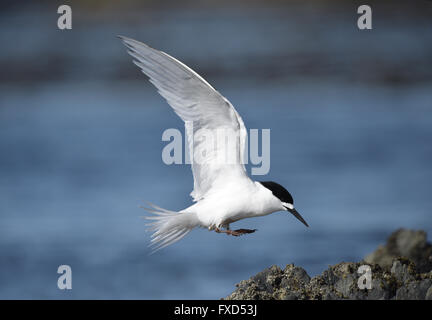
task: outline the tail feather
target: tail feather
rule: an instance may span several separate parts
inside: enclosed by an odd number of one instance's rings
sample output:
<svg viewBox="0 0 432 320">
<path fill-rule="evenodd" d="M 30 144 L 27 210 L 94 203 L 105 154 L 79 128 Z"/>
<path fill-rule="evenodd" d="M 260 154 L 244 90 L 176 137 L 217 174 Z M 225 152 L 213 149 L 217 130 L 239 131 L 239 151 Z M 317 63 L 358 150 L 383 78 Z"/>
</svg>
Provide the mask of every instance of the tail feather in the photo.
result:
<svg viewBox="0 0 432 320">
<path fill-rule="evenodd" d="M 144 208 L 149 212 L 155 214 L 152 216 L 146 216 L 145 218 L 152 221 L 151 223 L 147 223 L 146 225 L 150 231 L 153 231 L 150 244 L 153 253 L 180 240 L 199 224 L 198 218 L 194 212 L 178 212 L 167 210 L 153 204 L 148 203 L 151 208 Z"/>
</svg>

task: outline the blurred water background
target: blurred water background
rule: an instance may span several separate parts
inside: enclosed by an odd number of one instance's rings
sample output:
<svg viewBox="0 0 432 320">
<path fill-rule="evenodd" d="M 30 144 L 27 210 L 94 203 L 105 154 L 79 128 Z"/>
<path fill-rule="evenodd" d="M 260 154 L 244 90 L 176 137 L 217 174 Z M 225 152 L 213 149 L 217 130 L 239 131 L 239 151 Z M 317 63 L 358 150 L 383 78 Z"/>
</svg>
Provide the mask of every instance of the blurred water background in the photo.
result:
<svg viewBox="0 0 432 320">
<path fill-rule="evenodd" d="M 356 25 L 358 1 L 206 1 L 166 2 L 130 1 L 73 1 L 73 30 L 57 30 L 57 8 L 61 2 L 22 2 L 2 1 L 0 19 L 0 298 L 53 299 L 217 299 L 230 293 L 236 283 L 273 264 L 283 266 L 291 262 L 304 267 L 310 275 L 320 274 L 328 265 L 344 261 L 357 261 L 372 251 L 396 228 L 405 227 L 431 231 L 432 217 L 432 1 L 368 1 L 373 10 L 373 31 L 359 31 Z M 166 208 L 179 210 L 191 204 L 192 177 L 188 165 L 167 166 L 161 161 L 162 132 L 169 127 L 183 131 L 183 124 L 135 66 L 117 38 L 118 34 L 132 37 L 172 54 L 196 70 L 233 103 L 249 128 L 271 128 L 271 169 L 269 174 L 255 180 L 273 180 L 282 184 L 294 195 L 296 206 L 311 226 L 308 230 L 291 216 L 281 212 L 266 217 L 241 221 L 232 227 L 258 228 L 254 235 L 235 238 L 197 229 L 180 242 L 154 255 L 149 255 L 149 234 L 144 231 L 142 201 L 150 201 Z M 63 264 L 71 265 L 73 273 L 73 290 L 57 290 L 57 267 Z"/>
</svg>

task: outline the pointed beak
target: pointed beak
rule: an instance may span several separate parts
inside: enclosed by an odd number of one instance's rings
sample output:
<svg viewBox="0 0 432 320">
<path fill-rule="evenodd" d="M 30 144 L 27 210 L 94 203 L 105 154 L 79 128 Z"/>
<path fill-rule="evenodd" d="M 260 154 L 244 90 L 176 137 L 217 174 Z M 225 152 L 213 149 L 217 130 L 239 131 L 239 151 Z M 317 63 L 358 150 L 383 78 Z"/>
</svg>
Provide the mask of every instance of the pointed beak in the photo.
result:
<svg viewBox="0 0 432 320">
<path fill-rule="evenodd" d="M 307 227 L 309 227 L 309 226 L 305 220 L 303 218 L 297 211 L 295 208 L 289 209 L 291 208 L 285 207 L 287 211 L 288 211 L 292 214 Z"/>
</svg>

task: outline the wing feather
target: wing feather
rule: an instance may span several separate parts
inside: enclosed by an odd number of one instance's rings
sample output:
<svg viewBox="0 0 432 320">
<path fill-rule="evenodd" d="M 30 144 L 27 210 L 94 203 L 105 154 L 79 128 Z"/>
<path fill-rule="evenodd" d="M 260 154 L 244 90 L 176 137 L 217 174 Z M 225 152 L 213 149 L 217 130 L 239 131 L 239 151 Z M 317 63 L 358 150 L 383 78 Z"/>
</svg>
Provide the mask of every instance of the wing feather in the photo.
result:
<svg viewBox="0 0 432 320">
<path fill-rule="evenodd" d="M 165 98 L 168 103 L 185 124 L 189 147 L 192 170 L 194 178 L 194 189 L 191 194 L 195 201 L 203 198 L 206 194 L 218 181 L 222 176 L 233 175 L 247 176 L 243 163 L 245 147 L 247 140 L 247 132 L 242 119 L 230 102 L 217 91 L 199 75 L 187 66 L 164 52 L 154 49 L 145 44 L 126 37 L 119 37 L 128 48 L 128 52 L 134 59 L 134 63 L 149 77 L 149 81 L 156 87 L 160 95 Z M 235 133 L 235 143 L 209 148 L 211 139 L 203 139 L 202 132 L 213 133 L 215 137 L 218 129 L 225 129 Z M 221 162 L 219 157 L 226 153 L 236 156 L 234 162 Z M 195 160 L 205 153 L 207 155 L 200 161 Z"/>
</svg>

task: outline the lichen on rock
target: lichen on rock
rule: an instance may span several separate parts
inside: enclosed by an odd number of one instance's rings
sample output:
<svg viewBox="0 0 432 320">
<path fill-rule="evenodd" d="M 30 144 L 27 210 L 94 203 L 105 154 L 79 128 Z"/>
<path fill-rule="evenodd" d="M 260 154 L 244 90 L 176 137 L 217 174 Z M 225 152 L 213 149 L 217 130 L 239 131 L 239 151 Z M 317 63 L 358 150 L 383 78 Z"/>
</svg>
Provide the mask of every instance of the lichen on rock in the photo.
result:
<svg viewBox="0 0 432 320">
<path fill-rule="evenodd" d="M 234 300 L 266 300 L 273 299 L 277 300 L 310 299 L 328 300 L 349 299 L 361 300 L 412 299 L 425 299 L 432 300 L 432 245 L 426 242 L 426 232 L 400 229 L 391 234 L 385 246 L 381 246 L 364 260 L 356 263 L 350 262 L 342 262 L 329 267 L 322 274 L 311 278 L 304 269 L 289 263 L 283 270 L 277 266 L 272 266 L 260 272 L 248 280 L 244 280 L 237 284 L 237 289 L 225 299 Z M 360 266 L 366 264 L 370 266 L 372 275 L 371 289 L 360 289 L 358 285 L 359 276 L 358 271 Z"/>
</svg>

